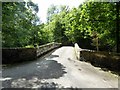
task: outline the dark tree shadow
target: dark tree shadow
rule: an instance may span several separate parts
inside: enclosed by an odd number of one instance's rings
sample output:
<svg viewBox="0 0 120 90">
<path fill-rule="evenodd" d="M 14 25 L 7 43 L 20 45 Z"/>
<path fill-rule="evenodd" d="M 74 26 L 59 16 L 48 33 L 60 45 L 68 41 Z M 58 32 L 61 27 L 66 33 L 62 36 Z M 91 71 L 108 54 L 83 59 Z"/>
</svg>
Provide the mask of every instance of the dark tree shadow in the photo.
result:
<svg viewBox="0 0 120 90">
<path fill-rule="evenodd" d="M 47 58 L 52 58 L 59 57 L 59 55 L 51 55 Z"/>
<path fill-rule="evenodd" d="M 25 87 L 29 86 L 28 83 L 29 85 L 29 80 L 31 80 L 34 78 L 32 77 L 37 77 L 38 80 L 47 79 L 53 79 L 53 78 L 57 79 L 63 76 L 66 72 L 64 71 L 65 67 L 60 63 L 56 62 L 58 61 L 50 60 L 45 60 L 40 62 L 39 61 L 39 65 L 38 63 L 37 66 L 30 68 L 31 67 L 27 68 L 19 68 L 19 72 L 17 69 L 12 70 L 9 74 L 7 70 L 6 73 L 4 70 L 3 74 L 4 78 L 7 78 L 8 76 L 12 78 L 11 80 L 7 80 L 2 82 L 2 86 L 6 88 L 13 88 L 13 87 L 17 88 L 22 87 L 22 84 L 24 88 Z M 43 83 L 43 84 L 39 81 L 40 82 L 36 82 L 39 86 L 39 83 L 43 85 L 42 87 L 44 88 L 45 87 L 49 87 L 53 88 L 58 85 L 54 83 L 50 84 L 51 83 Z M 13 85 L 12 87 L 13 82 L 15 85 L 15 86 Z M 33 85 L 30 82 L 31 86 Z M 25 80 L 22 79 L 24 78 Z"/>
</svg>

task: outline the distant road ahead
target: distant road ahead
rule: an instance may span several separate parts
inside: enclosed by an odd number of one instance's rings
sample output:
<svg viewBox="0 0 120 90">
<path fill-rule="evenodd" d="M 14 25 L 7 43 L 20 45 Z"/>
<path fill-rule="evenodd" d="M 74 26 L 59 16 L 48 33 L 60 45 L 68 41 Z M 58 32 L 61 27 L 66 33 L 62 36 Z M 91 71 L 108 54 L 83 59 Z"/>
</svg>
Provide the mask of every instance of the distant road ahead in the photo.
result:
<svg viewBox="0 0 120 90">
<path fill-rule="evenodd" d="M 47 88 L 45 87 L 50 88 L 73 88 L 118 88 L 118 76 L 110 72 L 106 72 L 97 67 L 95 67 L 88 63 L 79 61 L 76 58 L 74 48 L 70 46 L 65 46 L 60 48 L 59 48 L 45 56 L 34 61 L 28 62 L 23 64 L 23 63 L 21 64 L 6 68 L 4 68 L 2 72 L 3 74 L 3 78 L 1 79 L 0 80 L 3 81 L 3 87 L 8 88 Z"/>
</svg>

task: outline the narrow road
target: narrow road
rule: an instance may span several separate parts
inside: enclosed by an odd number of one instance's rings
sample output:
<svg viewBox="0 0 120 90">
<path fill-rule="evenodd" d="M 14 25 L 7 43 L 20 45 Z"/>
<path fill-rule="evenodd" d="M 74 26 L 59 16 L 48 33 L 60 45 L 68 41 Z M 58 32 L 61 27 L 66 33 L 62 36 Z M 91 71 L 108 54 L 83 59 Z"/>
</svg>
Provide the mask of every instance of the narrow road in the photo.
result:
<svg viewBox="0 0 120 90">
<path fill-rule="evenodd" d="M 24 63 L 6 68 L 3 68 L 2 73 L 3 77 L 4 78 L 0 79 L 3 83 L 2 84 L 4 88 L 118 88 L 118 76 L 110 72 L 106 72 L 101 69 L 97 67 L 95 67 L 90 64 L 83 61 L 78 61 L 76 58 L 74 48 L 70 46 L 65 46 L 60 48 L 37 60 L 25 63 Z"/>
</svg>

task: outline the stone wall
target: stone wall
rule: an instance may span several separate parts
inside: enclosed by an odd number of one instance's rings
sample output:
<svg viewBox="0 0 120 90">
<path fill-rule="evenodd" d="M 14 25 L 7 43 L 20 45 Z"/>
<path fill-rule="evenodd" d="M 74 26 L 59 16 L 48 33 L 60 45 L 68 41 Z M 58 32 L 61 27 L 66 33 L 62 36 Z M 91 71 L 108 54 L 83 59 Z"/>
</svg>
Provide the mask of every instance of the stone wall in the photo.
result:
<svg viewBox="0 0 120 90">
<path fill-rule="evenodd" d="M 2 48 L 2 64 L 8 64 L 12 63 L 21 62 L 33 60 L 37 59 L 37 57 L 38 57 L 44 54 L 44 53 L 48 53 L 47 52 L 58 47 L 60 47 L 61 44 L 59 43 L 51 43 L 43 45 L 42 45 L 36 48 Z"/>
<path fill-rule="evenodd" d="M 98 51 L 100 52 L 92 51 L 81 51 L 80 54 L 81 59 L 79 60 L 84 60 L 91 63 L 92 64 L 96 66 L 103 67 L 101 68 L 106 68 L 110 70 L 116 71 L 120 71 L 120 67 L 119 69 L 120 63 L 120 54 L 114 53 L 105 52 L 101 51 L 102 52 Z"/>
<path fill-rule="evenodd" d="M 47 52 L 56 48 L 60 47 L 62 45 L 59 43 L 47 43 L 49 44 L 42 45 L 38 47 L 37 48 L 37 52 L 36 50 L 37 54 L 37 58 L 38 57 Z"/>
<path fill-rule="evenodd" d="M 28 61 L 36 59 L 36 49 L 34 48 L 3 48 L 2 51 L 2 64 L 16 63 L 17 62 Z"/>
<path fill-rule="evenodd" d="M 103 68 L 104 68 L 114 71 L 120 72 L 120 67 L 119 69 L 120 63 L 120 53 L 118 54 L 119 53 L 107 52 L 99 51 L 99 52 L 91 50 L 83 49 L 79 48 L 79 53 L 80 51 L 79 56 L 80 54 L 80 59 L 78 60 L 89 62 L 93 65 L 96 66 Z"/>
</svg>

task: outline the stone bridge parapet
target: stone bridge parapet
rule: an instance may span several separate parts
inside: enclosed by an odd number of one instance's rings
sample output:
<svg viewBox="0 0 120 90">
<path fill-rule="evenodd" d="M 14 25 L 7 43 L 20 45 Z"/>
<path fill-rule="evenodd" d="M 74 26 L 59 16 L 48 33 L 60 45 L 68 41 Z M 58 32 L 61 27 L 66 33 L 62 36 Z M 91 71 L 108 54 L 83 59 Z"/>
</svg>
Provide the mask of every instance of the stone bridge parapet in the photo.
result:
<svg viewBox="0 0 120 90">
<path fill-rule="evenodd" d="M 15 48 L 2 48 L 2 64 L 8 64 L 12 63 L 21 62 L 33 60 L 38 59 L 36 58 L 44 54 L 44 53 L 48 53 L 47 52 L 56 48 L 60 47 L 61 44 L 60 43 L 56 43 L 52 42 L 53 43 L 50 43 L 36 47 L 37 48 L 23 48 L 19 47 Z"/>
</svg>

